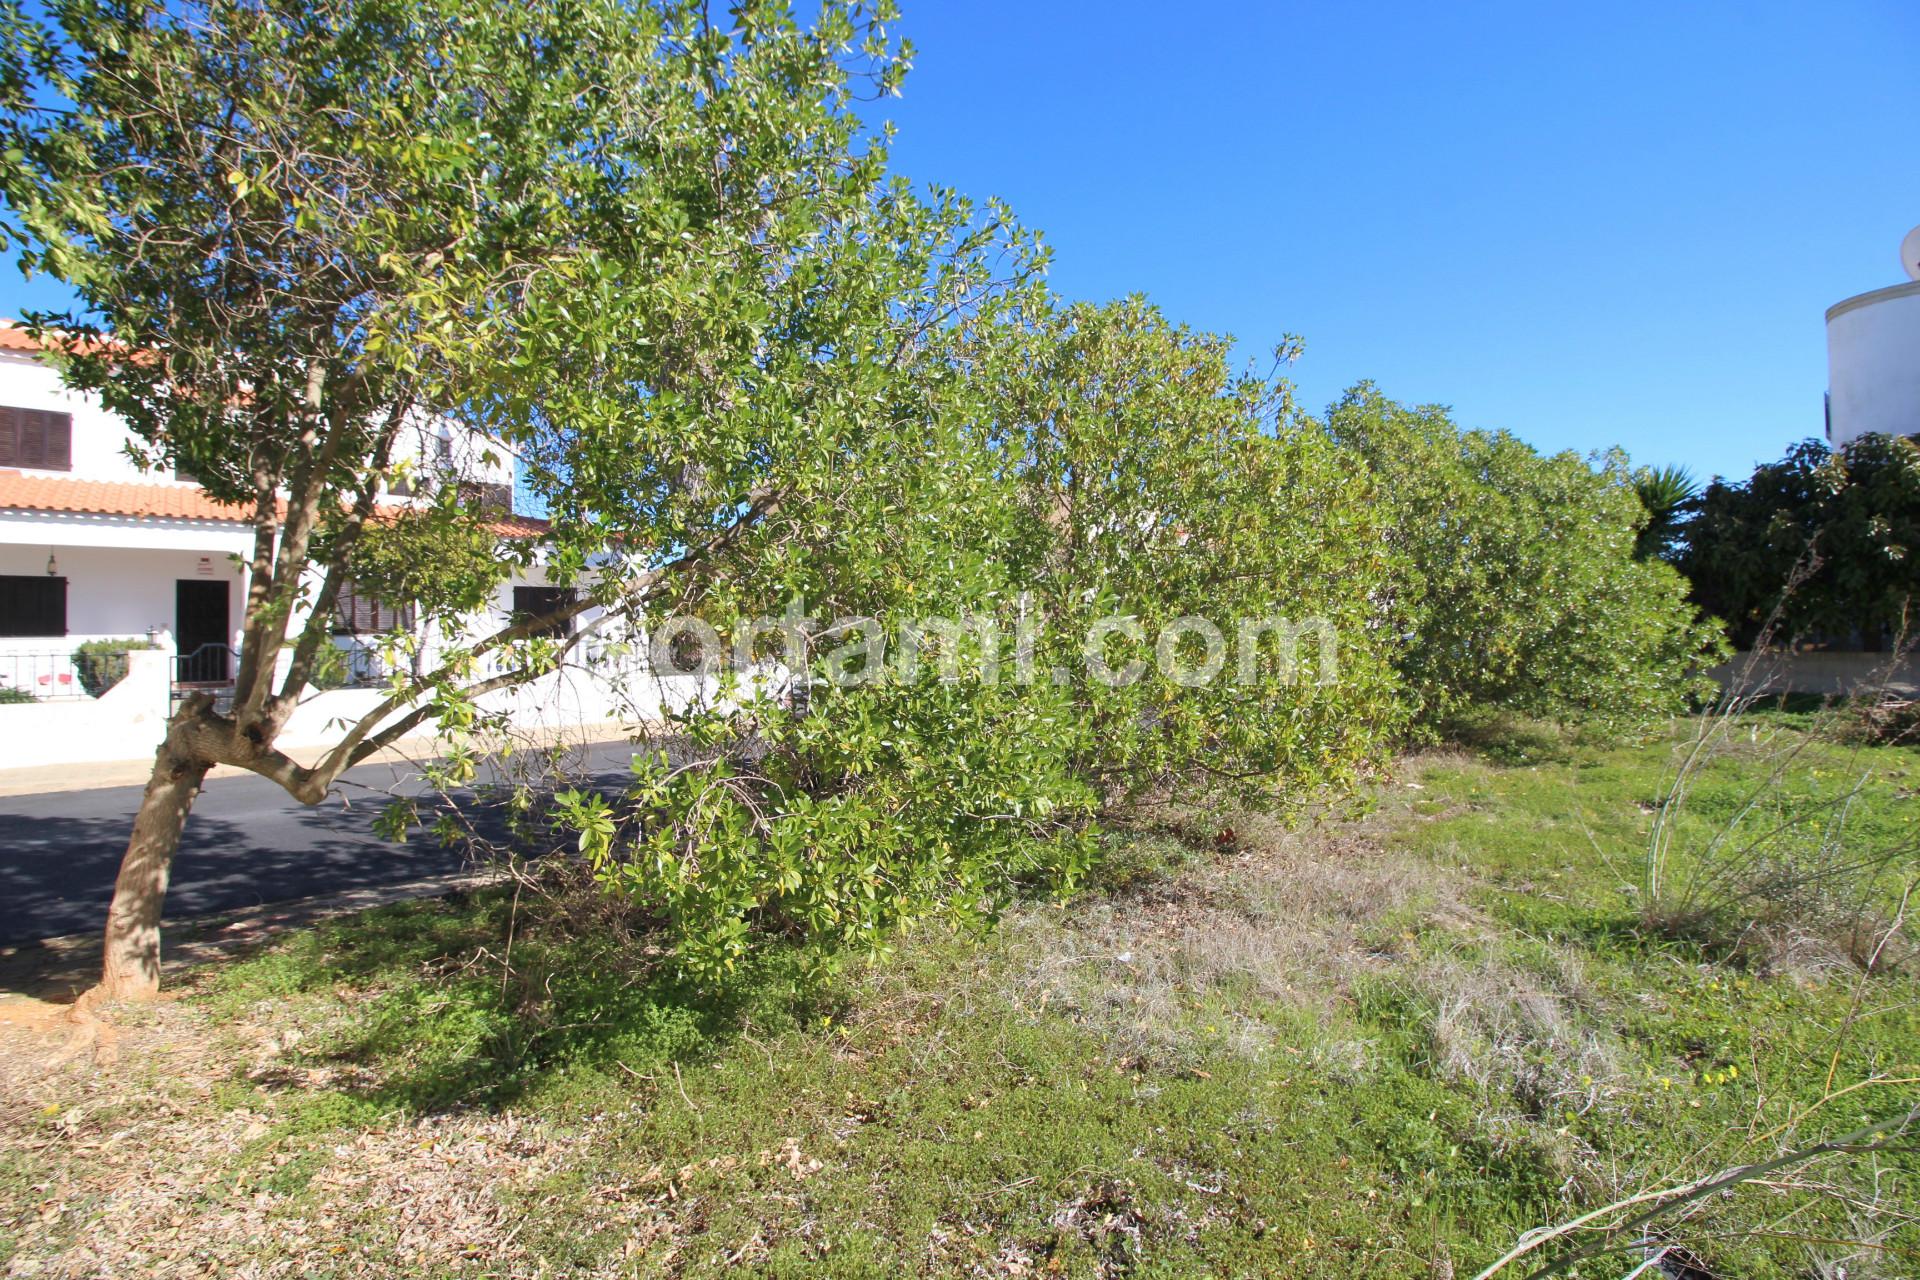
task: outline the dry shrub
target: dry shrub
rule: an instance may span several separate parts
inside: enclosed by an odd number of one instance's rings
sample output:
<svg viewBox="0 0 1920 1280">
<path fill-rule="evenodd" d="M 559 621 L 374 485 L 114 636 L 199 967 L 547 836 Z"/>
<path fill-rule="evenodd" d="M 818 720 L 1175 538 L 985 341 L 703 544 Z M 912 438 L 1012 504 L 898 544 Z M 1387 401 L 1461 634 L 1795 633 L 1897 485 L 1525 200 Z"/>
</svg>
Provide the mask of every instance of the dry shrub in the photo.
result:
<svg viewBox="0 0 1920 1280">
<path fill-rule="evenodd" d="M 1886 696 L 1859 700 L 1838 724 L 1836 735 L 1844 742 L 1880 746 L 1902 745 L 1920 747 L 1920 698 Z"/>
<path fill-rule="evenodd" d="M 1884 907 L 1920 851 L 1910 833 L 1876 834 L 1857 820 L 1881 769 L 1857 735 L 1837 759 L 1827 743 L 1848 737 L 1858 709 L 1829 703 L 1807 731 L 1762 728 L 1745 717 L 1758 701 L 1742 680 L 1699 720 L 1654 811 L 1640 883 L 1644 923 L 1656 932 L 1697 942 L 1762 971 L 1820 971 L 1848 964 L 1892 968 L 1913 952 L 1898 915 L 1887 915 Z M 1748 777 L 1739 783 L 1730 812 L 1707 823 L 1694 822 L 1695 793 L 1717 760 L 1737 758 Z M 1806 780 L 1836 774 L 1845 784 L 1808 792 Z"/>
</svg>

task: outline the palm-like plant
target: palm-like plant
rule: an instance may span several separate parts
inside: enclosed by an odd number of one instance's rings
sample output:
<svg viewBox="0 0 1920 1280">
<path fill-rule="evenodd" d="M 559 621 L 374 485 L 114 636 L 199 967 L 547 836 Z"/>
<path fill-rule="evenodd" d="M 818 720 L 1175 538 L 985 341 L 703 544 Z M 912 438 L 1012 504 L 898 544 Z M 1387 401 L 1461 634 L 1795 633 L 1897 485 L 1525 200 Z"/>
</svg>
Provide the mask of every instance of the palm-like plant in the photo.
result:
<svg viewBox="0 0 1920 1280">
<path fill-rule="evenodd" d="M 1638 559 L 1659 558 L 1669 560 L 1674 559 L 1687 522 L 1697 509 L 1700 492 L 1700 485 L 1684 468 L 1676 466 L 1643 469 L 1635 478 L 1635 490 L 1649 518 L 1636 539 L 1635 554 Z"/>
</svg>

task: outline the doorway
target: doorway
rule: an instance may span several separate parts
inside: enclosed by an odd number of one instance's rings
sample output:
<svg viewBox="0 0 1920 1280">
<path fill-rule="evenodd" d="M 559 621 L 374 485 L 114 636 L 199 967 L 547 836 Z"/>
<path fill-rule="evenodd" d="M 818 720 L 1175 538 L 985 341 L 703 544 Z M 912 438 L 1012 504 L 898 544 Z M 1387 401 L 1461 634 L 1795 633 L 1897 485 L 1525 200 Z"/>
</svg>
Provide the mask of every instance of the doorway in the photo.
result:
<svg viewBox="0 0 1920 1280">
<path fill-rule="evenodd" d="M 224 580 L 176 580 L 176 614 L 177 678 L 180 683 L 225 683 L 231 679 L 230 587 Z"/>
</svg>

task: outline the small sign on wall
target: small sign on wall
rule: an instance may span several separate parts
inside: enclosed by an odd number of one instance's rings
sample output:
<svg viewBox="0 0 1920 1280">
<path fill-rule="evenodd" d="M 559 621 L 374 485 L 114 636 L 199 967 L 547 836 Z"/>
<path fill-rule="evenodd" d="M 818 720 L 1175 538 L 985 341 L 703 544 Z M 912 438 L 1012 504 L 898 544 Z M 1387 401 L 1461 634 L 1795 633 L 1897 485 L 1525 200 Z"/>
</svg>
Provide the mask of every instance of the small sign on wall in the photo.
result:
<svg viewBox="0 0 1920 1280">
<path fill-rule="evenodd" d="M 197 573 L 199 577 L 210 578 L 215 576 L 212 556 L 199 556 L 197 566 Z"/>
</svg>

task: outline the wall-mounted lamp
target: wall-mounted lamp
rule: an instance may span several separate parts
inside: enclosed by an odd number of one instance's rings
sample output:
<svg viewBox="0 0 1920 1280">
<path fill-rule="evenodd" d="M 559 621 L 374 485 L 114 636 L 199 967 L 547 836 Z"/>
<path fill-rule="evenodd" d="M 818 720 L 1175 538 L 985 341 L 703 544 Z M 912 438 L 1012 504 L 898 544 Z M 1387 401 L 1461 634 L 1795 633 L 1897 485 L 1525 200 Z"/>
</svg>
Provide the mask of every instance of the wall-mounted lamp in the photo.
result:
<svg viewBox="0 0 1920 1280">
<path fill-rule="evenodd" d="M 50 553 L 46 568 L 46 572 L 49 577 L 57 577 L 59 573 L 57 560 L 54 554 Z"/>
</svg>

